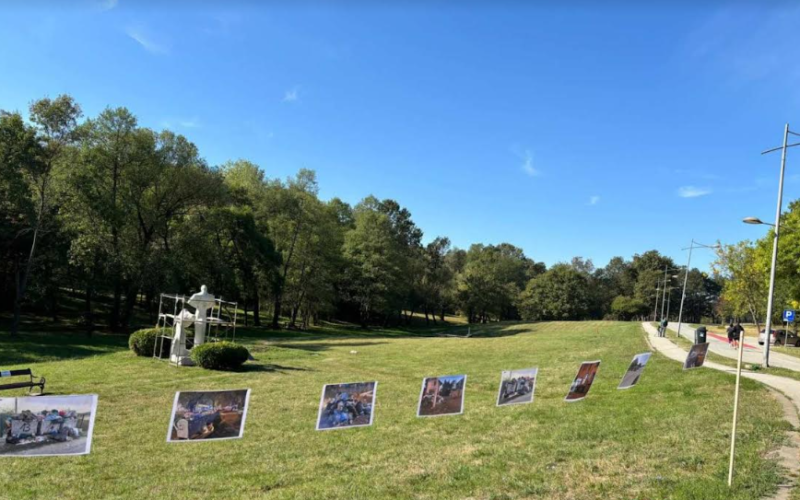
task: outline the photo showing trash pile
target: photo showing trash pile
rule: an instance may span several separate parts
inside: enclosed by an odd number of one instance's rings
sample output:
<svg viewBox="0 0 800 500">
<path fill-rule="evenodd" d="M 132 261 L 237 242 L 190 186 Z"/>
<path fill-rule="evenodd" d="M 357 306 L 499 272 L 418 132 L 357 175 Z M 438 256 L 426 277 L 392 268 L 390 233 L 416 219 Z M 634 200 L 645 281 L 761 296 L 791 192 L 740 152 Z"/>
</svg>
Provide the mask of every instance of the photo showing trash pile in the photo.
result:
<svg viewBox="0 0 800 500">
<path fill-rule="evenodd" d="M 187 441 L 240 438 L 243 434 L 245 417 L 249 398 L 249 389 L 243 390 L 209 391 L 186 391 L 177 393 L 173 407 L 173 414 L 167 441 Z"/>
<path fill-rule="evenodd" d="M 0 428 L 3 438 L 0 442 L 0 455 L 67 455 L 89 453 L 91 430 L 96 396 L 60 396 L 54 397 L 20 398 L 5 398 L 0 401 Z"/>
</svg>

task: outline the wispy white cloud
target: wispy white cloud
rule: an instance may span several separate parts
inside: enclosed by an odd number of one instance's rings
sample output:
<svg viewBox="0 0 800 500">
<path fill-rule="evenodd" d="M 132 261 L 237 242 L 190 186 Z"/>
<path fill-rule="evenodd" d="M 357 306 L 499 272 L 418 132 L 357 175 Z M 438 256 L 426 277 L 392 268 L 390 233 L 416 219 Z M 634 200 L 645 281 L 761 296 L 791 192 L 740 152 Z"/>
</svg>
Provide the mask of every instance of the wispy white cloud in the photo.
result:
<svg viewBox="0 0 800 500">
<path fill-rule="evenodd" d="M 152 37 L 145 33 L 143 29 L 134 27 L 128 27 L 126 30 L 126 34 L 149 52 L 156 54 L 164 54 L 168 52 L 167 47 L 153 40 Z"/>
<path fill-rule="evenodd" d="M 534 167 L 533 160 L 533 155 L 529 150 L 525 150 L 522 157 L 523 160 L 522 169 L 528 176 L 532 177 L 536 177 L 542 174 L 538 169 Z"/>
<path fill-rule="evenodd" d="M 282 100 L 282 102 L 294 102 L 299 100 L 298 89 L 298 87 L 293 87 L 293 88 L 286 91 L 285 90 L 284 96 Z"/>
<path fill-rule="evenodd" d="M 593 206 L 598 204 L 600 200 L 600 196 L 596 195 L 589 197 L 589 200 L 588 204 Z"/>
<path fill-rule="evenodd" d="M 692 186 L 683 186 L 677 189 L 677 196 L 684 198 L 691 198 L 703 196 L 711 193 L 711 189 Z"/>
<path fill-rule="evenodd" d="M 96 3 L 97 8 L 102 11 L 106 11 L 114 9 L 118 4 L 118 0 L 98 0 Z"/>
<path fill-rule="evenodd" d="M 201 125 L 200 121 L 196 118 L 191 118 L 193 119 L 183 120 L 179 121 L 178 123 L 181 127 L 186 128 L 199 128 Z"/>
<path fill-rule="evenodd" d="M 180 128 L 191 129 L 200 128 L 202 124 L 199 119 L 195 118 L 188 119 L 182 118 L 180 119 L 171 119 L 165 120 L 161 122 L 161 126 L 167 129 Z"/>
</svg>

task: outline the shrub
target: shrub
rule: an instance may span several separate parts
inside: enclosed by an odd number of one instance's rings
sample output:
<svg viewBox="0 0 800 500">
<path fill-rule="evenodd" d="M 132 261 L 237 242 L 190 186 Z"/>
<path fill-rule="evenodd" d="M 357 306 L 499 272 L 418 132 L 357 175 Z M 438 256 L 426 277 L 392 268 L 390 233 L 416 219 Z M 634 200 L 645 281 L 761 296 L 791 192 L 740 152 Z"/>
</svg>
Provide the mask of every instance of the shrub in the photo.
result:
<svg viewBox="0 0 800 500">
<path fill-rule="evenodd" d="M 156 328 L 140 329 L 129 336 L 129 348 L 138 356 L 153 356 L 156 340 L 156 338 L 160 332 L 160 329 Z"/>
<path fill-rule="evenodd" d="M 233 370 L 237 369 L 249 359 L 249 351 L 243 346 L 230 342 L 222 341 L 224 342 L 207 343 L 194 347 L 191 352 L 191 358 L 197 365 L 207 369 L 216 370 Z"/>
</svg>

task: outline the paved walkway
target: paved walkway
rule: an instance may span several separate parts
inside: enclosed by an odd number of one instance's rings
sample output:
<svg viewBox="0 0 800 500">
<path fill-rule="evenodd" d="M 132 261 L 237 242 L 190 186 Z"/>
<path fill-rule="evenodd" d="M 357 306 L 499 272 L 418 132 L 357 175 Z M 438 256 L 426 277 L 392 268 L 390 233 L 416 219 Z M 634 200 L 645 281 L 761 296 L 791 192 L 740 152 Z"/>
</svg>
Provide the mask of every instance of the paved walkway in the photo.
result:
<svg viewBox="0 0 800 500">
<path fill-rule="evenodd" d="M 758 381 L 781 392 L 791 400 L 796 409 L 800 413 L 800 381 L 780 376 L 751 371 L 742 369 L 742 376 Z M 658 336 L 656 327 L 652 326 L 648 321 L 641 324 L 648 335 L 648 340 L 652 347 L 669 358 L 684 363 L 688 352 L 667 338 Z M 704 367 L 726 372 L 735 375 L 737 369 L 710 361 L 705 361 Z M 731 353 L 735 354 L 735 350 L 728 347 L 726 342 L 725 347 Z"/>
<path fill-rule="evenodd" d="M 784 377 L 756 372 L 742 369 L 742 376 L 762 383 L 777 392 L 778 400 L 784 409 L 784 417 L 796 429 L 799 423 L 798 416 L 800 409 L 800 381 Z M 789 475 L 784 477 L 784 483 L 780 485 L 778 491 L 768 500 L 788 500 L 796 482 L 795 478 L 800 450 L 800 434 L 796 431 L 787 432 L 789 438 L 788 443 L 775 452 L 780 465 L 788 471 Z M 642 325 L 647 335 L 647 339 L 652 348 L 669 358 L 683 363 L 689 353 L 667 338 L 658 336 L 657 328 L 645 321 Z M 714 362 L 706 361 L 702 367 L 726 372 L 736 376 L 736 369 Z M 729 350 L 725 353 L 737 351 L 727 346 L 727 338 L 724 338 L 724 347 Z M 681 330 L 681 335 L 685 337 L 686 324 Z M 743 355 L 749 354 L 747 347 Z"/>
<path fill-rule="evenodd" d="M 732 359 L 737 359 L 737 351 L 728 344 L 727 335 L 723 335 L 719 332 L 713 332 L 709 329 L 707 339 L 710 352 Z M 791 370 L 800 372 L 800 358 L 785 354 L 772 351 L 770 353 L 770 366 L 784 368 Z M 743 363 L 752 364 L 761 364 L 763 359 L 762 350 L 763 346 L 759 346 L 755 340 L 751 340 L 745 339 L 745 349 L 743 355 Z M 684 323 L 681 329 L 681 336 L 693 342 L 695 328 L 691 327 L 688 323 Z M 668 324 L 668 329 L 677 333 L 678 329 L 678 322 Z"/>
</svg>

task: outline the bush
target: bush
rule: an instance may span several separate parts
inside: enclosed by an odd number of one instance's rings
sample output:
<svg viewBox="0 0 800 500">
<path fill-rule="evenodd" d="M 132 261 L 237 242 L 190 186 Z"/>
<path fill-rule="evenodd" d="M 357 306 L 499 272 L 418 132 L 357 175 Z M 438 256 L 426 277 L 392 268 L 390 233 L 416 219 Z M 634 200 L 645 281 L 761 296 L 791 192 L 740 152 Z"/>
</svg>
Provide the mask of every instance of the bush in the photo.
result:
<svg viewBox="0 0 800 500">
<path fill-rule="evenodd" d="M 222 341 L 224 342 L 207 343 L 194 347 L 191 352 L 191 358 L 197 365 L 207 369 L 216 370 L 233 370 L 237 369 L 249 359 L 249 351 L 243 346 L 230 342 Z"/>
<path fill-rule="evenodd" d="M 129 338 L 129 348 L 138 356 L 148 356 L 152 357 L 155 349 L 156 338 L 160 332 L 160 328 L 148 328 L 139 330 L 131 334 Z"/>
</svg>

